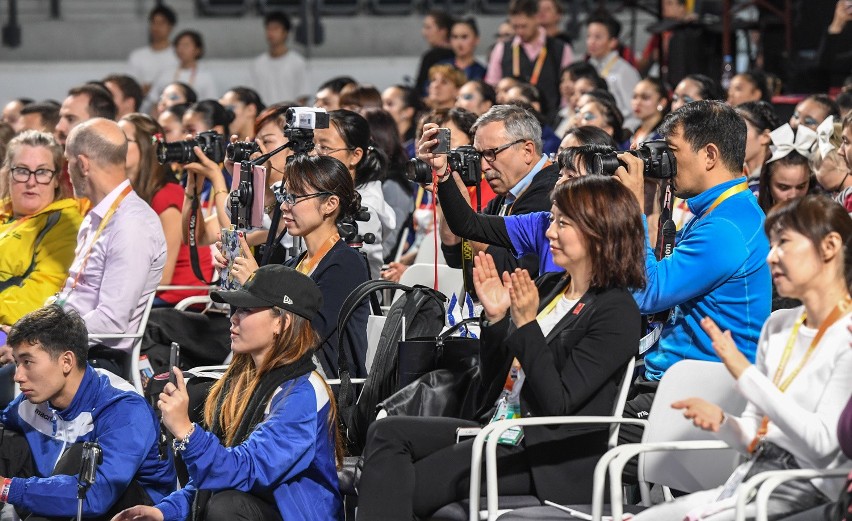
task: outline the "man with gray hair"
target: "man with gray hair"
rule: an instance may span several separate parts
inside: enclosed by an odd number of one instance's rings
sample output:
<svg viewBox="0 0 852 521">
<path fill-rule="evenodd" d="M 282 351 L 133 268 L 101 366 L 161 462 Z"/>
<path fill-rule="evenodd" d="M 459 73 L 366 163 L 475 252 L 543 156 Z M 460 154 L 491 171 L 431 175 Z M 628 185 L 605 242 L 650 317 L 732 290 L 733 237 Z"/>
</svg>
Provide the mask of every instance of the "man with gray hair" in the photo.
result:
<svg viewBox="0 0 852 521">
<path fill-rule="evenodd" d="M 474 135 L 474 147 L 481 155 L 481 169 L 486 180 L 497 195 L 483 210 L 484 214 L 497 215 L 524 214 L 541 211 L 549 211 L 551 207 L 550 194 L 559 176 L 559 167 L 549 161 L 542 151 L 541 127 L 537 119 L 530 111 L 516 105 L 496 105 L 478 119 L 472 128 Z M 481 250 L 493 255 L 498 272 L 511 271 L 518 267 L 528 270 L 532 278 L 538 275 L 539 258 L 534 255 L 527 255 L 517 259 L 508 249 L 470 241 L 470 248 L 462 248 L 461 240 L 443 222 L 440 228 L 443 252 L 447 262 L 451 267 L 472 266 L 472 257 Z M 438 199 L 446 205 L 450 200 L 457 201 L 459 189 L 465 196 L 467 192 L 457 174 L 451 174 L 459 188 L 445 182 L 451 177 L 447 172 L 446 155 L 438 155 L 430 152 L 436 144 L 437 125 L 429 123 L 424 126 L 424 131 L 418 147 L 418 156 L 423 160 L 429 162 L 439 175 Z M 462 262 L 468 258 L 471 262 Z"/>
<path fill-rule="evenodd" d="M 91 364 L 127 377 L 128 356 L 133 344 L 129 339 L 98 341 L 96 335 L 134 332 L 138 327 L 147 301 L 161 280 L 166 258 L 166 246 L 162 226 L 155 212 L 133 190 L 124 170 L 128 144 L 126 137 L 117 123 L 103 118 L 94 118 L 79 124 L 71 130 L 67 140 L 65 154 L 75 195 L 88 198 L 93 206 L 79 228 L 76 254 L 64 286 L 57 295 L 56 303 L 63 307 L 73 309 L 82 316 L 91 335 L 89 357 Z"/>
</svg>

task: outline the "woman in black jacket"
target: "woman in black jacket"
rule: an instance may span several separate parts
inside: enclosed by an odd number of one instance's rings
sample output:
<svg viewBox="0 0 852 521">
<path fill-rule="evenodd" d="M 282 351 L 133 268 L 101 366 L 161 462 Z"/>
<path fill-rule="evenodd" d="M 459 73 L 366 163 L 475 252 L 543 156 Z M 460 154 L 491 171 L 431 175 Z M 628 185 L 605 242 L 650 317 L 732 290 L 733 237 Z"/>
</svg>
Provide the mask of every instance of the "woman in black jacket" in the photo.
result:
<svg viewBox="0 0 852 521">
<path fill-rule="evenodd" d="M 642 224 L 638 204 L 625 187 L 611 177 L 591 176 L 558 185 L 553 192 L 552 222 L 547 232 L 554 260 L 567 272 L 546 274 L 533 284 L 525 270 L 499 274 L 491 258 L 483 253 L 475 260 L 474 279 L 484 310 L 481 349 L 485 417 L 568 415 L 610 415 L 626 365 L 637 350 L 641 331 L 639 311 L 629 290 L 644 287 Z M 428 516 L 442 506 L 467 496 L 471 440 L 456 443 L 456 429 L 478 424 L 457 419 L 397 417 L 374 422 L 368 434 L 364 470 L 360 481 L 358 520 L 409 519 Z M 529 494 L 563 503 L 589 502 L 591 494 L 591 474 L 598 456 L 607 449 L 605 428 L 561 426 L 524 429 L 517 443 L 499 446 L 500 494 Z"/>
</svg>

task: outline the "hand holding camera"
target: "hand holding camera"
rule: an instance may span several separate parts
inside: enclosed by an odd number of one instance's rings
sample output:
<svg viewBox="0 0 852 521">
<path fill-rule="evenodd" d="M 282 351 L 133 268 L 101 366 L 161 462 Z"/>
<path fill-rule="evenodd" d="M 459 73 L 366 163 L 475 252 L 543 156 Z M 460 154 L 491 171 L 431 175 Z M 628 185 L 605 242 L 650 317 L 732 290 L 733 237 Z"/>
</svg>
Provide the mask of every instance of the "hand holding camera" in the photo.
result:
<svg viewBox="0 0 852 521">
<path fill-rule="evenodd" d="M 613 175 L 619 179 L 635 196 L 640 206 L 640 210 L 644 212 L 644 194 L 645 176 L 643 175 L 645 170 L 645 164 L 641 158 L 627 152 L 616 155 L 620 164 Z"/>
<path fill-rule="evenodd" d="M 446 151 L 439 153 L 434 149 L 438 148 L 439 141 L 438 136 L 442 133 L 436 123 L 426 123 L 423 128 L 423 132 L 417 147 L 417 158 L 423 161 L 436 171 L 442 174 L 446 169 L 447 164 L 446 155 Z"/>
</svg>

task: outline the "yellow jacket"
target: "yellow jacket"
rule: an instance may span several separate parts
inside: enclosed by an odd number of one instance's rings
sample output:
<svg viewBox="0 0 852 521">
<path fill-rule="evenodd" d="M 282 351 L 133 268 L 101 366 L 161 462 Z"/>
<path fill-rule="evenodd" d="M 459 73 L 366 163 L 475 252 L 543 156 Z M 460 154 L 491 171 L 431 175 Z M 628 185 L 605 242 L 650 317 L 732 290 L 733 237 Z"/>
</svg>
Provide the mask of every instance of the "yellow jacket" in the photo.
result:
<svg viewBox="0 0 852 521">
<path fill-rule="evenodd" d="M 78 230 L 82 220 L 77 201 L 69 198 L 56 201 L 24 221 L 18 220 L 10 222 L 11 213 L 2 211 L 11 207 L 7 199 L 0 207 L 0 324 L 13 324 L 25 314 L 42 306 L 47 298 L 56 293 L 64 283 L 75 254 Z M 36 245 L 37 238 L 50 221 L 54 223 Z M 54 213 L 57 217 L 50 218 Z"/>
</svg>

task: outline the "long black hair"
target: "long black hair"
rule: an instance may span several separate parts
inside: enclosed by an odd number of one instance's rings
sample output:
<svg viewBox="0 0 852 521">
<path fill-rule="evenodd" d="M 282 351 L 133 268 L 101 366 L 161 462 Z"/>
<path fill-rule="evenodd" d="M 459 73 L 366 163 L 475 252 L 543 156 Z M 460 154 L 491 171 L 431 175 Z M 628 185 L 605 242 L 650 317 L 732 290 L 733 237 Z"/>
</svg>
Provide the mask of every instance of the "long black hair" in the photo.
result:
<svg viewBox="0 0 852 521">
<path fill-rule="evenodd" d="M 355 175 L 355 184 L 356 188 L 373 181 L 381 181 L 385 178 L 388 160 L 384 152 L 374 145 L 371 138 L 370 128 L 366 119 L 358 113 L 343 109 L 329 112 L 329 118 L 334 127 L 347 146 L 352 149 L 361 148 L 363 152 L 361 159 L 356 166 Z"/>
</svg>

